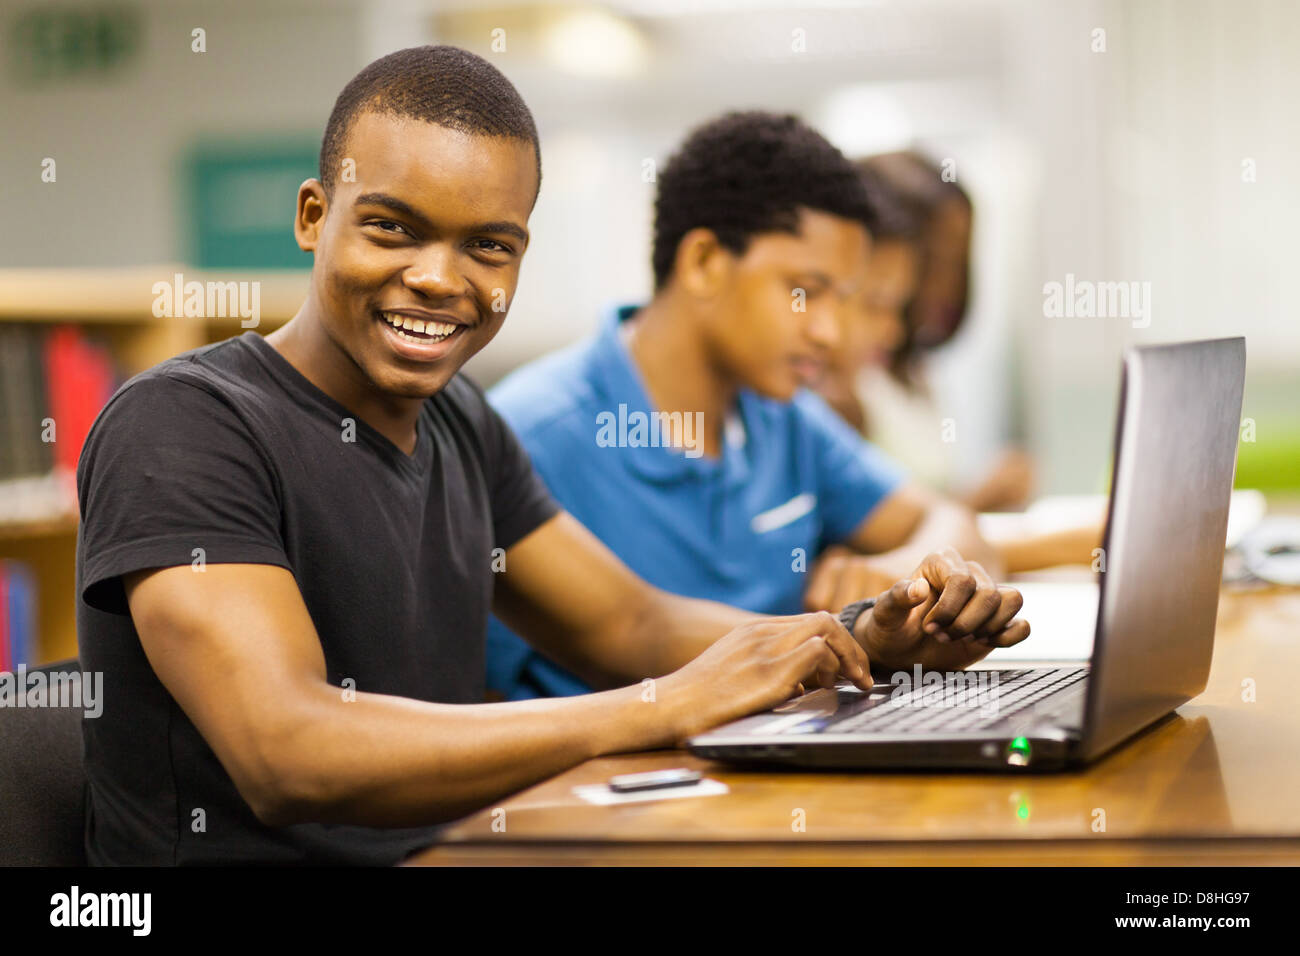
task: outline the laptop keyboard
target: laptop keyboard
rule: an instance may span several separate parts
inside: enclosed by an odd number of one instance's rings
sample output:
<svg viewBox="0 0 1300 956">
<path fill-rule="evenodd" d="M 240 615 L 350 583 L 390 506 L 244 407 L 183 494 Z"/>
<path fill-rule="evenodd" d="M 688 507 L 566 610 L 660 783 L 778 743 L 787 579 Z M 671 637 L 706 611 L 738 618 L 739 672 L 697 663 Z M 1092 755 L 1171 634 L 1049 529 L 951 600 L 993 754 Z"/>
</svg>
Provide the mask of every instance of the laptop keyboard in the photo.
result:
<svg viewBox="0 0 1300 956">
<path fill-rule="evenodd" d="M 784 732 L 794 734 L 816 733 L 974 731 L 990 727 L 1087 678 L 1088 668 L 1061 668 L 1055 669 L 999 670 L 997 686 L 988 683 L 969 687 L 964 700 L 950 701 L 934 687 L 898 689 L 896 693 L 868 695 L 843 708 L 843 712 L 828 718 L 812 719 L 789 728 Z"/>
</svg>

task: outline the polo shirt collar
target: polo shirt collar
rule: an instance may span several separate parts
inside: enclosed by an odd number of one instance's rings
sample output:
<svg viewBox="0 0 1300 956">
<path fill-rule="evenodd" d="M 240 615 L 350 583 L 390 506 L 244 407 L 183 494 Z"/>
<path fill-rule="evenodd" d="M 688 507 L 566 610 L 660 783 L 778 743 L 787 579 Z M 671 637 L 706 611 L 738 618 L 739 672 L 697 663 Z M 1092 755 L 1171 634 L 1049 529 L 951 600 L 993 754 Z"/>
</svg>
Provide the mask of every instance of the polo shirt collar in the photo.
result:
<svg viewBox="0 0 1300 956">
<path fill-rule="evenodd" d="M 744 410 L 744 392 L 724 425 L 723 453 L 719 460 L 703 456 L 688 458 L 681 449 L 669 446 L 638 445 L 619 448 L 629 466 L 647 480 L 670 483 L 694 476 L 714 475 L 721 469 L 727 484 L 742 484 L 748 480 L 750 471 L 746 449 L 748 438 Z M 611 307 L 603 321 L 593 349 L 594 375 L 605 403 L 601 411 L 609 411 L 620 425 L 625 417 L 618 406 L 625 405 L 627 417 L 638 411 L 647 417 L 655 411 L 640 373 L 621 333 L 621 325 L 641 307 L 635 303 Z"/>
</svg>

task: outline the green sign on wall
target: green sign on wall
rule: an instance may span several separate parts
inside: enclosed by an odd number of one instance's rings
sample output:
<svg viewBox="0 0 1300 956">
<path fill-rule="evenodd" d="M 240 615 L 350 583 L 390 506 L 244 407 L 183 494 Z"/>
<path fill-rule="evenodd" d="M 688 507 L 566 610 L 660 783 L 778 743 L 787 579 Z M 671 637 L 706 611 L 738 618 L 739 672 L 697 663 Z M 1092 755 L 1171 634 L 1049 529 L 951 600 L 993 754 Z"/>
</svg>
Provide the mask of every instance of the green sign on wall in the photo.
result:
<svg viewBox="0 0 1300 956">
<path fill-rule="evenodd" d="M 198 145 L 188 159 L 186 172 L 191 260 L 197 268 L 226 269 L 310 268 L 311 257 L 298 248 L 292 232 L 299 184 L 317 174 L 318 142 L 305 139 L 267 143 Z"/>
<path fill-rule="evenodd" d="M 43 86 L 54 82 L 101 77 L 117 70 L 135 58 L 139 50 L 142 27 L 138 12 L 132 7 L 119 4 L 107 4 L 98 6 L 74 6 L 42 5 L 18 14 L 7 25 L 10 70 L 13 79 L 19 86 Z"/>
</svg>

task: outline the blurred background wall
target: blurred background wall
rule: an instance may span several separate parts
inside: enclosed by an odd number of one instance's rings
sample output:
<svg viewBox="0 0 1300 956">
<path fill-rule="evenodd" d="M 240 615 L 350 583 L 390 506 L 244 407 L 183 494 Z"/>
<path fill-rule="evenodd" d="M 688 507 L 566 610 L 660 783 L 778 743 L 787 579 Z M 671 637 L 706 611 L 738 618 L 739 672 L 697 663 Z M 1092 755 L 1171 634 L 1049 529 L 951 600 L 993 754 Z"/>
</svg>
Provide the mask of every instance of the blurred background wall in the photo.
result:
<svg viewBox="0 0 1300 956">
<path fill-rule="evenodd" d="M 910 145 L 955 161 L 958 179 L 976 202 L 973 310 L 962 333 L 936 357 L 938 404 L 960 423 L 956 455 L 974 471 L 1006 440 L 1021 440 L 1040 459 L 1042 491 L 1097 491 L 1105 484 L 1120 348 L 1132 342 L 1246 334 L 1250 353 L 1246 411 L 1263 439 L 1283 436 L 1300 448 L 1300 343 L 1292 283 L 1300 184 L 1292 159 L 1300 148 L 1299 5 L 1278 0 L 911 0 L 854 4 L 700 0 L 581 3 L 409 2 L 405 0 L 113 0 L 5 0 L 0 18 L 3 45 L 0 266 L 6 269 L 160 268 L 169 262 L 201 266 L 202 230 L 215 224 L 236 237 L 281 227 L 288 243 L 296 184 L 308 174 L 333 98 L 358 68 L 394 48 L 429 42 L 457 43 L 490 58 L 515 82 L 538 118 L 545 176 L 518 294 L 502 334 L 470 367 L 486 385 L 517 364 L 592 331 L 605 305 L 647 295 L 653 182 L 645 182 L 645 160 L 662 161 L 691 126 L 729 108 L 758 107 L 799 112 L 852 156 Z M 1151 283 L 1150 327 L 1119 319 L 1046 318 L 1042 285 L 1069 275 L 1088 280 Z M 270 172 L 239 167 L 240 157 L 279 156 Z M 291 250 L 264 265 L 310 267 L 308 256 Z M 195 169 L 200 160 L 216 162 L 204 200 Z M 43 159 L 57 160 L 57 181 L 41 182 Z M 205 51 L 194 52 L 194 29 L 204 30 Z"/>
</svg>

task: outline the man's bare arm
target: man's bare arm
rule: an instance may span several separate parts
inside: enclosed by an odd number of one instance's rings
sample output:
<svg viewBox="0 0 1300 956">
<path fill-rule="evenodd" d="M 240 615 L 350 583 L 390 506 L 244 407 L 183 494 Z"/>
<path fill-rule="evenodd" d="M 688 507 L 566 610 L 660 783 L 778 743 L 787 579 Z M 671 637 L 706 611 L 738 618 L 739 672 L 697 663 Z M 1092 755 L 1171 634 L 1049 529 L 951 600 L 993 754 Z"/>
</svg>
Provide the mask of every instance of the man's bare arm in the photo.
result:
<svg viewBox="0 0 1300 956">
<path fill-rule="evenodd" d="M 899 567 L 905 573 L 936 548 L 953 547 L 969 560 L 977 560 L 991 569 L 999 567 L 1001 562 L 994 550 L 980 534 L 974 514 L 965 506 L 914 485 L 904 485 L 878 505 L 855 531 L 848 543 L 855 551 L 873 555 L 878 561 Z"/>
<path fill-rule="evenodd" d="M 348 694 L 328 683 L 322 647 L 291 572 L 265 565 L 209 564 L 201 575 L 187 566 L 143 571 L 124 576 L 129 607 L 147 657 L 157 676 L 197 727 L 259 819 L 273 827 L 300 822 L 335 822 L 376 826 L 412 826 L 451 820 L 595 755 L 671 745 L 685 735 L 781 702 L 814 677 L 836 673 L 870 683 L 862 647 L 828 614 L 771 620 L 721 636 L 705 658 L 659 680 L 651 703 L 637 686 L 581 697 L 497 704 L 443 705 L 360 691 Z"/>
<path fill-rule="evenodd" d="M 791 619 L 768 618 L 712 602 L 682 598 L 648 586 L 570 515 L 562 514 L 543 525 L 506 553 L 506 571 L 499 576 L 494 608 L 510 626 L 544 652 L 597 687 L 657 677 L 709 654 L 719 634 L 728 629 Z M 929 582 L 905 627 L 873 630 L 875 614 L 863 614 L 853 636 L 867 653 L 872 665 L 940 661 L 953 668 L 966 666 L 988 653 L 993 645 L 970 641 L 947 645 L 947 637 L 964 638 L 979 632 L 997 642 L 1016 643 L 1028 634 L 1027 626 L 1010 620 L 1020 608 L 1018 592 L 1000 587 L 978 562 L 967 562 L 954 548 L 923 554 L 914 566 L 896 574 L 880 587 L 853 594 L 851 601 L 891 591 L 897 607 L 916 605 L 897 584 L 923 577 Z M 920 630 L 922 624 L 933 620 L 948 627 L 941 643 Z"/>
<path fill-rule="evenodd" d="M 763 617 L 719 603 L 682 597 L 653 587 L 635 574 L 600 540 L 567 512 L 559 513 L 510 549 L 505 556 L 505 571 L 497 575 L 494 611 L 506 624 L 552 658 L 598 688 L 618 686 L 665 674 L 691 661 L 728 630 Z"/>
</svg>

